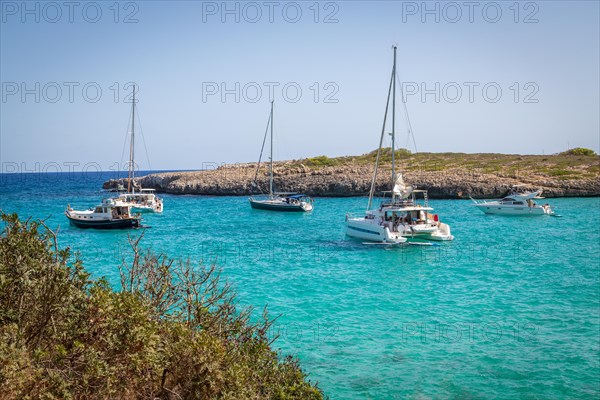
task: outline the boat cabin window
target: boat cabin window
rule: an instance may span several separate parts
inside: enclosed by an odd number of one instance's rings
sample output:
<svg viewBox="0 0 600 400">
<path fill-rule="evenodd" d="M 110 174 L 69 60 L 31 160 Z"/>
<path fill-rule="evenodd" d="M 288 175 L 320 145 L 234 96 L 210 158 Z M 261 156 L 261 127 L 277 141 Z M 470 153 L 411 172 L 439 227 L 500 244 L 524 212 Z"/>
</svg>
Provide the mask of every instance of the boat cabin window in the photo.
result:
<svg viewBox="0 0 600 400">
<path fill-rule="evenodd" d="M 101 213 L 103 212 L 101 207 L 96 207 L 94 212 L 97 213 Z"/>
<path fill-rule="evenodd" d="M 524 202 L 520 201 L 514 201 L 513 204 L 516 205 L 524 205 Z"/>
</svg>

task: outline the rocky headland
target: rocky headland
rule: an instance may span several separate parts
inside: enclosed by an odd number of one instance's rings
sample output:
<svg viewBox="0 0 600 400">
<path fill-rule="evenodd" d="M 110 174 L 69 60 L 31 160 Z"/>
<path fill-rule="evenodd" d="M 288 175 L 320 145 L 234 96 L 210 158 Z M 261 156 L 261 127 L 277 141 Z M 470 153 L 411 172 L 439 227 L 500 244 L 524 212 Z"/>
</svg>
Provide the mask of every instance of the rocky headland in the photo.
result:
<svg viewBox="0 0 600 400">
<path fill-rule="evenodd" d="M 531 189 L 543 188 L 545 197 L 600 196 L 600 157 L 596 155 L 571 155 L 565 154 L 544 156 L 538 155 L 473 154 L 453 153 L 427 153 L 411 154 L 403 150 L 396 152 L 399 159 L 398 171 L 402 171 L 406 182 L 418 188 L 428 190 L 430 198 L 446 199 L 475 198 L 496 198 L 505 195 L 511 186 L 519 184 Z M 274 164 L 274 184 L 278 192 L 301 192 L 312 196 L 333 197 L 364 196 L 369 192 L 374 169 L 375 151 L 361 156 L 332 158 L 323 156 L 299 160 L 278 162 Z M 268 164 L 261 164 L 254 186 L 257 163 L 223 165 L 214 169 L 198 171 L 156 173 L 136 178 L 135 185 L 154 189 L 162 193 L 204 195 L 249 195 L 268 191 Z M 390 166 L 391 153 L 389 149 L 383 153 L 377 180 L 377 192 L 391 189 Z M 105 181 L 104 189 L 115 189 L 119 183 L 126 185 L 125 179 Z"/>
</svg>

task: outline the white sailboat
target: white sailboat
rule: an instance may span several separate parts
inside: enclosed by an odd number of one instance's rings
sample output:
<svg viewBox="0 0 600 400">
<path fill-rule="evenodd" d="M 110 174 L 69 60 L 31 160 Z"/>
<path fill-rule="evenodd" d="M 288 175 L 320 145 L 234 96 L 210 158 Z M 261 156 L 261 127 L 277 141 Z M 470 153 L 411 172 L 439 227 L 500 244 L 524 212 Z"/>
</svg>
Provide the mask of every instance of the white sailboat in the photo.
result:
<svg viewBox="0 0 600 400">
<path fill-rule="evenodd" d="M 345 231 L 347 236 L 364 240 L 373 243 L 400 244 L 408 240 L 419 239 L 434 241 L 448 241 L 454 239 L 449 226 L 439 220 L 438 216 L 432 213 L 434 209 L 428 205 L 427 190 L 418 190 L 405 184 L 402 174 L 395 171 L 395 111 L 396 89 L 396 46 L 394 46 L 394 61 L 380 141 L 376 159 L 375 169 L 372 181 L 366 214 L 360 216 L 346 215 L 346 227 Z M 392 97 L 392 109 L 391 156 L 392 160 L 391 193 L 391 199 L 384 200 L 378 208 L 372 209 L 373 199 L 383 143 L 390 100 L 390 93 Z"/>
<path fill-rule="evenodd" d="M 265 196 L 253 196 L 249 198 L 250 206 L 255 209 L 274 211 L 308 212 L 313 210 L 313 200 L 308 196 L 304 194 L 299 194 L 294 192 L 290 193 L 278 193 L 274 191 L 273 176 L 273 101 L 271 101 L 271 108 L 266 132 L 257 167 L 255 179 L 255 184 L 259 171 L 262 154 L 266 140 L 266 135 L 270 126 L 270 153 L 269 176 L 269 193 Z"/>
<path fill-rule="evenodd" d="M 134 211 L 163 213 L 163 201 L 155 195 L 155 190 L 140 188 L 137 192 L 134 185 L 135 163 L 134 164 L 135 144 L 135 108 L 136 104 L 135 95 L 135 85 L 133 86 L 132 107 L 131 136 L 130 141 L 130 153 L 128 165 L 128 178 L 127 191 L 119 194 L 119 197 L 113 200 L 122 205 L 130 206 Z"/>
</svg>

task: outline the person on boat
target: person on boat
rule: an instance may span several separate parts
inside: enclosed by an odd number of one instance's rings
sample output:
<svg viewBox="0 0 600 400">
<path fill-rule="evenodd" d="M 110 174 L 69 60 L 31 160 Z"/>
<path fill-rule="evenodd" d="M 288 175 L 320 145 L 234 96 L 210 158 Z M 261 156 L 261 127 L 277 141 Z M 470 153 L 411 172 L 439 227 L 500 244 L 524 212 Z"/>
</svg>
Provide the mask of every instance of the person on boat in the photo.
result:
<svg viewBox="0 0 600 400">
<path fill-rule="evenodd" d="M 396 212 L 393 212 L 392 215 L 392 226 L 393 230 L 397 230 L 398 224 L 399 226 L 400 219 Z"/>
</svg>

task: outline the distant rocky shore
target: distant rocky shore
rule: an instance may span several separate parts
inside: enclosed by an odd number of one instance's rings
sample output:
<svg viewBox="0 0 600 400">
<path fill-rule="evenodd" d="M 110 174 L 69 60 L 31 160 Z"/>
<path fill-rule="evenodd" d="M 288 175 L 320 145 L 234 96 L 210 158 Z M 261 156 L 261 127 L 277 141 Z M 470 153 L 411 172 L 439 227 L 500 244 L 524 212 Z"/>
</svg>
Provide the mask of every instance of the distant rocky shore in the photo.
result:
<svg viewBox="0 0 600 400">
<path fill-rule="evenodd" d="M 411 165 L 404 174 L 406 182 L 418 188 L 428 190 L 430 198 L 443 199 L 480 198 L 495 198 L 504 196 L 513 185 L 521 184 L 530 189 L 543 188 L 545 197 L 600 196 L 600 180 L 597 173 L 574 176 L 554 176 L 533 171 L 505 170 L 487 171 L 483 168 L 475 167 L 448 166 L 431 170 L 420 170 L 417 165 Z M 274 184 L 278 192 L 301 192 L 311 196 L 336 197 L 362 196 L 368 194 L 374 169 L 372 163 L 332 163 L 340 165 L 321 165 L 317 167 L 306 165 L 303 160 L 276 163 L 274 169 Z M 265 192 L 268 187 L 268 169 L 262 166 L 257 180 L 258 188 L 253 185 L 256 169 L 256 163 L 224 165 L 216 169 L 200 171 L 156 173 L 136 178 L 135 184 L 147 188 L 152 188 L 162 193 L 179 194 L 228 196 L 233 195 L 248 195 Z M 390 167 L 379 170 L 377 182 L 377 192 L 390 189 Z M 103 189 L 114 189 L 120 184 L 126 185 L 126 179 L 106 181 Z"/>
</svg>

